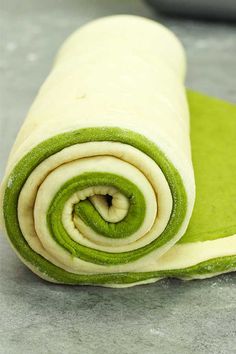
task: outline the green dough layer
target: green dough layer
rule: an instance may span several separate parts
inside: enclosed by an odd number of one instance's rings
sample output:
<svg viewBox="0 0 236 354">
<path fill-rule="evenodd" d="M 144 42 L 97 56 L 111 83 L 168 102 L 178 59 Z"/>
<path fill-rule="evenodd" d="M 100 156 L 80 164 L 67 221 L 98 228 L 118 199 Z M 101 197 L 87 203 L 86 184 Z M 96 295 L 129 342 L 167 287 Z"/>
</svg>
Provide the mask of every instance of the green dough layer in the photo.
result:
<svg viewBox="0 0 236 354">
<path fill-rule="evenodd" d="M 191 126 L 191 136 L 192 156 L 197 190 L 194 210 L 186 233 L 178 243 L 194 242 L 199 241 L 212 240 L 236 234 L 236 128 L 236 106 L 232 104 L 218 99 L 212 98 L 192 92 L 188 92 L 188 99 L 190 108 Z"/>
<path fill-rule="evenodd" d="M 100 251 L 83 246 L 72 240 L 70 236 L 66 231 L 62 222 L 62 212 L 65 203 L 74 192 L 81 190 L 90 186 L 103 185 L 111 186 L 115 187 L 129 199 L 130 205 L 128 213 L 124 219 L 118 223 L 109 223 L 105 221 L 91 203 L 87 200 L 79 202 L 75 207 L 75 213 L 79 215 L 83 221 L 84 221 L 94 230 L 105 236 L 115 238 L 128 236 L 133 232 L 139 228 L 143 221 L 145 213 L 145 201 L 143 195 L 133 183 L 119 176 L 107 173 L 85 173 L 66 182 L 66 184 L 59 190 L 50 206 L 47 217 L 50 232 L 62 247 L 66 248 L 71 254 L 87 261 L 98 264 L 118 264 L 131 261 L 140 257 L 149 251 L 150 245 L 140 250 L 136 250 L 131 252 L 119 253 L 114 254 Z"/>
</svg>

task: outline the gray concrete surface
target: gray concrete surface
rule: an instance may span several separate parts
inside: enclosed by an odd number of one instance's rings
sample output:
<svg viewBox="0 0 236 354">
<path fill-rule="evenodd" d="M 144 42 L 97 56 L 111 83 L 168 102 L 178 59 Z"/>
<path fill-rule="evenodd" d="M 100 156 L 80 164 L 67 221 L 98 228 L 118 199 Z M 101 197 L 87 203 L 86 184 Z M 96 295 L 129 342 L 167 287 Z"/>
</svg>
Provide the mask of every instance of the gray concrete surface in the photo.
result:
<svg viewBox="0 0 236 354">
<path fill-rule="evenodd" d="M 236 343 L 236 278 L 234 274 L 218 277 L 210 280 L 186 282 L 167 280 L 151 285 L 128 289 L 114 290 L 95 287 L 74 287 L 50 285 L 40 280 L 24 267 L 16 257 L 5 239 L 0 236 L 0 354 L 48 354 L 73 353 L 88 354 L 92 353 L 123 354 L 193 354 L 228 354 L 235 353 Z M 219 23 L 209 23 L 163 18 L 154 13 L 152 9 L 139 0 L 127 1 L 101 0 L 97 1 L 63 0 L 0 0 L 1 14 L 1 37 L 0 62 L 1 78 L 0 129 L 0 175 L 2 176 L 8 153 L 28 109 L 40 85 L 48 73 L 56 50 L 69 33 L 87 21 L 100 16 L 119 13 L 132 13 L 158 19 L 172 29 L 181 39 L 186 49 L 188 60 L 187 86 L 236 102 L 236 26 Z"/>
</svg>

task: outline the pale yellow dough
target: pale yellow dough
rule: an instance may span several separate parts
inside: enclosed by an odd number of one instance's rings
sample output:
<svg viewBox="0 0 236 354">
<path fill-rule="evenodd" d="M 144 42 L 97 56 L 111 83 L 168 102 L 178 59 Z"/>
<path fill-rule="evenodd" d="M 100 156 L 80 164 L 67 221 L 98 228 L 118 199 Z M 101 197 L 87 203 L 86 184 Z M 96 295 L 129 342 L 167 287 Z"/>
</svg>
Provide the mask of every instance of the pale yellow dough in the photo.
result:
<svg viewBox="0 0 236 354">
<path fill-rule="evenodd" d="M 147 19 L 130 16 L 114 16 L 98 20 L 85 26 L 70 37 L 61 48 L 51 72 L 38 94 L 18 135 L 10 155 L 4 180 L 1 187 L 2 196 L 10 172 L 14 165 L 34 146 L 48 138 L 60 133 L 90 127 L 118 127 L 138 132 L 157 144 L 179 172 L 187 193 L 187 212 L 183 223 L 175 237 L 163 247 L 134 262 L 125 264 L 108 266 L 93 264 L 74 257 L 67 251 L 57 244 L 49 234 L 46 223 L 46 211 L 54 195 L 67 179 L 85 170 L 118 173 L 138 185 L 145 196 L 147 208 L 146 216 L 140 229 L 128 238 L 117 240 L 105 238 L 92 231 L 79 219 L 71 220 L 71 206 L 75 201 L 89 196 L 106 220 L 119 221 L 127 211 L 127 200 L 115 190 L 111 190 L 117 197 L 117 203 L 109 215 L 102 198 L 94 195 L 107 193 L 109 189 L 90 189 L 81 194 L 75 194 L 65 207 L 63 215 L 63 223 L 73 239 L 87 246 L 101 250 L 116 252 L 130 251 L 146 245 L 158 237 L 167 225 L 172 207 L 172 198 L 168 184 L 162 171 L 150 158 L 140 151 L 126 144 L 109 142 L 90 142 L 69 147 L 46 159 L 32 172 L 20 194 L 18 205 L 18 214 L 20 226 L 25 238 L 32 249 L 54 264 L 66 270 L 76 273 L 135 272 L 163 269 L 170 266 L 188 266 L 187 245 L 176 246 L 161 258 L 160 257 L 177 242 L 186 230 L 193 208 L 195 196 L 195 189 L 189 135 L 189 115 L 184 86 L 185 68 L 185 56 L 182 46 L 174 34 L 161 25 Z M 201 259 L 202 255 L 196 253 L 194 259 Z M 181 251 L 186 255 L 181 264 Z"/>
</svg>

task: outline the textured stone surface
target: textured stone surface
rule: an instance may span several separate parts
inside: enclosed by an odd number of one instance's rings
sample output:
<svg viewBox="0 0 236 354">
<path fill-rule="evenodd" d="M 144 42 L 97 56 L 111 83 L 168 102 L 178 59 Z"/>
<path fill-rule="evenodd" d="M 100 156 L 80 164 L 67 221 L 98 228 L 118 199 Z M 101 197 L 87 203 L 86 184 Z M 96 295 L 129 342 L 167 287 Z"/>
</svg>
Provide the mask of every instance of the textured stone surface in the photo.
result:
<svg viewBox="0 0 236 354">
<path fill-rule="evenodd" d="M 218 277 L 210 280 L 186 282 L 167 280 L 151 285 L 127 289 L 114 290 L 102 288 L 58 286 L 45 283 L 32 274 L 19 261 L 4 238 L 0 237 L 0 354 L 37 354 L 72 353 L 144 354 L 190 354 L 194 353 L 219 354 L 235 353 L 236 343 L 236 278 L 234 274 Z M 69 33 L 87 21 L 100 16 L 119 13 L 131 13 L 159 19 L 173 30 L 181 39 L 186 49 L 188 58 L 188 86 L 236 102 L 236 88 L 235 84 L 236 70 L 236 29 L 233 25 L 176 20 L 158 17 L 147 5 L 140 1 L 126 1 L 102 0 L 96 1 L 56 0 L 0 0 L 1 10 L 1 32 L 3 36 L 0 45 L 1 94 L 0 115 L 0 175 L 2 176 L 6 159 L 17 132 L 38 89 L 49 71 L 56 50 Z"/>
</svg>

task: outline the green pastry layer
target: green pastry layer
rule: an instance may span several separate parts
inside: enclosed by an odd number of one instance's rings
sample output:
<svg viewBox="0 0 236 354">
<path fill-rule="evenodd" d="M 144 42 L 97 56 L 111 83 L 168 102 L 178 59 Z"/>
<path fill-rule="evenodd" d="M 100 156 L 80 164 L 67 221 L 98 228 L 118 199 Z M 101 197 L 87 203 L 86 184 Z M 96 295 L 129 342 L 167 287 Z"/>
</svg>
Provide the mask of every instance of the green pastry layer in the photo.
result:
<svg viewBox="0 0 236 354">
<path fill-rule="evenodd" d="M 183 243 L 212 240 L 236 234 L 236 128 L 236 105 L 215 98 L 211 98 L 194 92 L 188 92 L 188 100 L 190 109 L 191 125 L 191 136 L 192 156 L 196 185 L 196 195 L 195 204 L 190 223 L 186 232 L 179 242 Z"/>
</svg>

